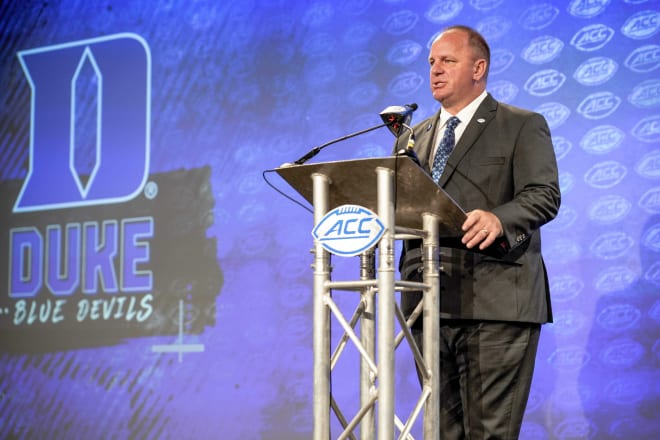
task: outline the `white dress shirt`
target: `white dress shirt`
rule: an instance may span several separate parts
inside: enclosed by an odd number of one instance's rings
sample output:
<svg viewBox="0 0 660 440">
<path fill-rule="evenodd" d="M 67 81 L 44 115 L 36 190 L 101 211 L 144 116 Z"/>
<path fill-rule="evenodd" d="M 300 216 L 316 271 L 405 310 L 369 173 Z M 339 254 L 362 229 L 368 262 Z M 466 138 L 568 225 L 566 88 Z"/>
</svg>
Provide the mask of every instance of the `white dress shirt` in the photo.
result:
<svg viewBox="0 0 660 440">
<path fill-rule="evenodd" d="M 431 162 L 434 160 L 437 149 L 446 129 L 447 122 L 450 117 L 455 116 L 459 118 L 460 122 L 456 127 L 454 131 L 455 135 L 455 145 L 457 145 L 467 126 L 473 117 L 477 109 L 487 95 L 487 91 L 482 92 L 482 93 L 469 104 L 455 115 L 453 115 L 441 108 L 439 124 L 441 129 L 436 131 L 436 136 L 431 154 Z M 432 168 L 432 163 L 430 165 Z"/>
</svg>

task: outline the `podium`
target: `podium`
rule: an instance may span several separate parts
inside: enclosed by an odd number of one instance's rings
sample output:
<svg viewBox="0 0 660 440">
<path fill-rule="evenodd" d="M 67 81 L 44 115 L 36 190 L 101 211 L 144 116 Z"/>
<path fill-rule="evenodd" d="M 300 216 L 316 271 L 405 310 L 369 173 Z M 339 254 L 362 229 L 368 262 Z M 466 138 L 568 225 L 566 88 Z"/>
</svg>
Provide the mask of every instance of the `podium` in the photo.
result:
<svg viewBox="0 0 660 440">
<path fill-rule="evenodd" d="M 439 378 L 440 366 L 439 343 L 440 328 L 439 305 L 439 242 L 444 238 L 456 239 L 462 235 L 461 227 L 467 215 L 410 157 L 393 156 L 281 167 L 275 171 L 304 198 L 313 205 L 314 223 L 318 224 L 328 211 L 345 204 L 360 205 L 376 213 L 384 226 L 384 232 L 377 245 L 377 256 L 373 249 L 360 255 L 360 280 L 333 281 L 331 277 L 330 255 L 317 240 L 314 245 L 313 282 L 313 440 L 327 440 L 330 436 L 330 410 L 334 411 L 344 429 L 338 439 L 355 438 L 353 430 L 360 424 L 360 440 L 409 438 L 413 424 L 423 411 L 423 439 L 439 439 Z M 330 394 L 331 368 L 350 338 L 360 353 L 360 409 L 350 421 L 346 418 Z M 394 355 L 396 348 L 404 338 L 409 343 L 422 379 L 420 397 L 405 423 L 395 414 L 394 401 L 395 370 Z M 423 245 L 423 282 L 395 280 L 395 240 L 421 238 Z M 360 291 L 360 304 L 352 318 L 347 320 L 332 299 L 332 290 Z M 398 292 L 422 291 L 423 299 L 407 320 L 396 303 L 394 294 Z M 335 315 L 345 332 L 331 357 L 330 324 L 331 313 Z M 423 316 L 423 353 L 414 342 L 410 327 L 419 315 Z M 359 338 L 353 329 L 359 319 L 361 325 Z M 395 319 L 402 331 L 395 336 Z"/>
</svg>

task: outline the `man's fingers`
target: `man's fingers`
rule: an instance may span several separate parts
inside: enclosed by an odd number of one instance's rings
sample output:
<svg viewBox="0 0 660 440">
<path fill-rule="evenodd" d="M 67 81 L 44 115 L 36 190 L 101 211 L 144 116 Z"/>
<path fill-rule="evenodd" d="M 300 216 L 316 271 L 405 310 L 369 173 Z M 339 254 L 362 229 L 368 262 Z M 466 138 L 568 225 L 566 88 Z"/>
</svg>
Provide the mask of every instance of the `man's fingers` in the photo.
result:
<svg viewBox="0 0 660 440">
<path fill-rule="evenodd" d="M 462 242 L 467 248 L 471 248 L 475 246 L 479 245 L 479 249 L 483 250 L 492 244 L 501 232 L 501 227 L 498 219 L 494 214 L 481 210 L 475 210 L 467 213 L 465 221 L 462 226 L 463 234 Z"/>
<path fill-rule="evenodd" d="M 467 217 L 462 226 L 462 231 L 466 232 L 474 226 L 480 219 L 480 215 L 478 210 L 474 210 L 476 211 L 471 211 L 466 214 Z"/>
</svg>

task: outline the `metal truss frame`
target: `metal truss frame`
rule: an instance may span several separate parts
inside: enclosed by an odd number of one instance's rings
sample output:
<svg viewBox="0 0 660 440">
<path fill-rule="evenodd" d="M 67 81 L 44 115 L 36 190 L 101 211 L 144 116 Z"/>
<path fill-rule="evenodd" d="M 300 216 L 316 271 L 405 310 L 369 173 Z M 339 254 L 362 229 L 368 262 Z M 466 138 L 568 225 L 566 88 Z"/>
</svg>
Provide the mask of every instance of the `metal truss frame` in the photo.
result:
<svg viewBox="0 0 660 440">
<path fill-rule="evenodd" d="M 368 251 L 360 256 L 360 279 L 351 281 L 332 281 L 330 254 L 316 241 L 314 249 L 313 278 L 313 400 L 314 440 L 328 440 L 330 436 L 330 423 L 332 410 L 344 429 L 337 439 L 356 439 L 354 431 L 360 425 L 360 440 L 389 439 L 414 440 L 410 432 L 416 420 L 423 414 L 423 439 L 440 439 L 439 382 L 440 358 L 438 349 L 440 324 L 439 311 L 439 235 L 440 219 L 436 214 L 422 213 L 422 230 L 395 226 L 395 174 L 390 167 L 376 167 L 378 215 L 385 227 L 385 232 L 378 244 L 378 252 Z M 353 343 L 360 355 L 360 408 L 352 418 L 348 419 L 332 396 L 330 387 L 332 371 L 349 341 Z M 411 413 L 403 422 L 395 413 L 395 351 L 405 338 L 421 373 L 422 383 L 420 395 Z M 395 280 L 395 240 L 414 237 L 423 239 L 423 279 L 421 283 Z M 330 179 L 324 174 L 314 173 L 312 177 L 313 189 L 314 223 L 318 223 L 329 210 Z M 351 317 L 347 320 L 332 297 L 332 290 L 357 291 L 361 299 Z M 407 320 L 396 303 L 394 294 L 398 292 L 422 291 L 423 299 Z M 423 347 L 421 352 L 414 342 L 410 327 L 421 314 L 424 322 Z M 332 353 L 330 339 L 331 317 L 335 318 L 344 332 Z M 395 322 L 402 329 L 395 335 Z M 360 323 L 359 337 L 354 328 Z"/>
</svg>

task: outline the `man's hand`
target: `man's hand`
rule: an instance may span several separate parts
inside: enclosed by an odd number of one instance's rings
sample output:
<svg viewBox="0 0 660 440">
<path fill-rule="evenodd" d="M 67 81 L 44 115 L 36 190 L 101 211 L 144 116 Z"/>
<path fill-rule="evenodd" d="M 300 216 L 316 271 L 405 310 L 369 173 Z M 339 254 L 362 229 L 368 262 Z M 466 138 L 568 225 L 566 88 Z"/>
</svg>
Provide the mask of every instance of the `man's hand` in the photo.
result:
<svg viewBox="0 0 660 440">
<path fill-rule="evenodd" d="M 491 212 L 477 209 L 467 213 L 467 218 L 461 227 L 464 232 L 462 242 L 469 249 L 479 244 L 479 250 L 484 250 L 494 242 L 499 237 L 503 235 L 503 229 L 500 221 L 496 215 Z"/>
</svg>

